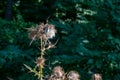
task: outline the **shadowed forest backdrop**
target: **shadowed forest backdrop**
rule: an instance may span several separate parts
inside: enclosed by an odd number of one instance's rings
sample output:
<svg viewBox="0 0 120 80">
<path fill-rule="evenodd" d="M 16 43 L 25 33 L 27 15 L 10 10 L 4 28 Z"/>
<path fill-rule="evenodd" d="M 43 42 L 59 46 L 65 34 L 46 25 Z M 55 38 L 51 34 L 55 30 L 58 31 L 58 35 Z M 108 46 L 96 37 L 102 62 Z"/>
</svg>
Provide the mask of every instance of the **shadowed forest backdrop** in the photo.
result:
<svg viewBox="0 0 120 80">
<path fill-rule="evenodd" d="M 55 48 L 48 51 L 47 51 L 45 56 L 46 60 L 46 64 L 44 72 L 46 75 L 51 72 L 50 71 L 49 69 L 56 65 L 59 65 L 63 67 L 65 71 L 74 70 L 78 71 L 79 72 L 81 76 L 81 80 L 90 80 L 93 73 L 98 73 L 102 74 L 103 80 L 120 80 L 120 0 L 27 0 L 0 0 L 0 80 L 7 80 L 9 77 L 15 80 L 34 80 L 38 79 L 31 74 L 28 74 L 28 70 L 22 64 L 26 64 L 30 66 L 35 66 L 34 62 L 39 55 L 39 50 L 38 45 L 40 45 L 36 42 L 33 42 L 31 46 L 29 46 L 30 41 L 32 41 L 28 38 L 28 34 L 26 28 L 29 28 L 41 22 L 46 22 L 47 18 L 49 21 L 49 23 L 54 24 L 57 30 L 57 36 L 54 38 L 53 43 L 58 39 L 59 39 L 59 41 Z"/>
</svg>

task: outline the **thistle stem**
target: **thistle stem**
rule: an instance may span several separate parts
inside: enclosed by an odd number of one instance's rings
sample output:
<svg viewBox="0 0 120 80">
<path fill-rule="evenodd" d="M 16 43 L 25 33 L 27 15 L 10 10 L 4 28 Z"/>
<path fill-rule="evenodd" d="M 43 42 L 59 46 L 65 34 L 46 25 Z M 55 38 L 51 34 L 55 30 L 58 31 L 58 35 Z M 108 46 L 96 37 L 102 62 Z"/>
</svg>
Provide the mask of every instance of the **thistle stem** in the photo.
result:
<svg viewBox="0 0 120 80">
<path fill-rule="evenodd" d="M 40 65 L 39 69 L 40 71 L 40 80 L 43 80 L 43 65 Z M 43 58 L 44 50 L 42 49 L 44 49 L 42 37 L 41 39 L 41 58 Z"/>
<path fill-rule="evenodd" d="M 41 64 L 40 69 L 40 80 L 44 80 L 41 78 L 43 77 L 42 72 L 43 66 Z"/>
</svg>

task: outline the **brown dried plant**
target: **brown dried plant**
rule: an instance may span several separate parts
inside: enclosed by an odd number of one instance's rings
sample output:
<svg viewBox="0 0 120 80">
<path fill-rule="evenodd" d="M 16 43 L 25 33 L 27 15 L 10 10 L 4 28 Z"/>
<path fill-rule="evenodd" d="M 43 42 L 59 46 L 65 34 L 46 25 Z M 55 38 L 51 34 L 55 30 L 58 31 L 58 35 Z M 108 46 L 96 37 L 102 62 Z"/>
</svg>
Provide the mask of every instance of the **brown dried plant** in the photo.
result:
<svg viewBox="0 0 120 80">
<path fill-rule="evenodd" d="M 47 24 L 42 23 L 38 25 L 37 25 L 34 27 L 29 28 L 27 29 L 28 31 L 28 36 L 31 40 L 32 39 L 30 43 L 30 45 L 31 45 L 33 41 L 38 39 L 39 41 L 40 39 L 40 55 L 37 59 L 35 63 L 36 63 L 35 69 L 34 67 L 32 70 L 32 68 L 24 64 L 26 68 L 28 68 L 30 71 L 31 72 L 35 73 L 36 77 L 37 75 L 39 79 L 42 80 L 43 80 L 43 76 L 44 78 L 43 74 L 43 70 L 45 63 L 45 58 L 44 57 L 45 51 L 49 49 L 54 47 L 55 46 L 57 42 L 53 45 L 50 41 L 49 39 L 53 39 L 51 38 L 55 37 L 56 30 L 54 26 L 54 25 L 46 23 Z M 36 70 L 39 69 L 39 71 Z"/>
<path fill-rule="evenodd" d="M 36 73 L 35 74 L 36 77 L 37 75 L 40 80 L 80 80 L 80 75 L 75 71 L 71 71 L 67 74 L 65 73 L 62 67 L 58 66 L 54 67 L 52 71 L 52 74 L 50 75 L 43 76 L 43 69 L 45 64 L 45 60 L 44 55 L 45 55 L 45 51 L 51 49 L 49 48 L 54 48 L 57 42 L 58 42 L 57 40 L 55 44 L 52 44 L 49 39 L 53 39 L 51 38 L 55 37 L 56 30 L 54 26 L 54 25 L 46 23 L 47 24 L 42 23 L 38 25 L 37 25 L 34 27 L 29 28 L 27 29 L 28 31 L 28 36 L 31 40 L 32 39 L 30 43 L 30 45 L 31 45 L 33 41 L 38 40 L 36 39 L 40 40 L 40 56 L 36 59 L 35 64 L 36 62 L 36 66 L 33 68 L 30 67 L 25 64 L 24 65 L 26 68 L 30 70 L 30 72 Z"/>
<path fill-rule="evenodd" d="M 55 29 L 54 25 L 50 24 L 46 23 L 48 24 L 41 23 L 40 25 L 36 25 L 35 27 L 29 28 L 28 29 L 29 34 L 28 35 L 30 39 L 32 39 L 31 43 L 29 44 L 31 45 L 32 42 L 37 39 L 43 39 L 41 40 L 46 41 L 53 38 L 54 37 L 55 37 L 56 30 Z"/>
</svg>

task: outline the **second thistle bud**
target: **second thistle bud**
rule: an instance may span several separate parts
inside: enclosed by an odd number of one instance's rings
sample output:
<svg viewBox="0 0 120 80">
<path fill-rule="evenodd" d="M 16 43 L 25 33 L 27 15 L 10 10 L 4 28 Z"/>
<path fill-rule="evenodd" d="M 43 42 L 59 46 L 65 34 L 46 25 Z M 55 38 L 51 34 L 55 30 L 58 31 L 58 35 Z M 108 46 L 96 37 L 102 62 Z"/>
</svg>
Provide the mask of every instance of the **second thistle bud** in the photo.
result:
<svg viewBox="0 0 120 80">
<path fill-rule="evenodd" d="M 65 74 L 62 68 L 63 67 L 57 66 L 53 68 L 52 73 L 52 74 L 49 80 L 64 80 L 65 76 Z"/>
<path fill-rule="evenodd" d="M 36 60 L 36 64 L 39 68 L 39 66 L 44 66 L 45 64 L 45 59 L 40 57 L 38 57 L 38 59 Z"/>
<path fill-rule="evenodd" d="M 74 71 L 70 71 L 67 75 L 67 80 L 80 80 L 80 74 L 79 76 L 78 72 Z"/>
</svg>

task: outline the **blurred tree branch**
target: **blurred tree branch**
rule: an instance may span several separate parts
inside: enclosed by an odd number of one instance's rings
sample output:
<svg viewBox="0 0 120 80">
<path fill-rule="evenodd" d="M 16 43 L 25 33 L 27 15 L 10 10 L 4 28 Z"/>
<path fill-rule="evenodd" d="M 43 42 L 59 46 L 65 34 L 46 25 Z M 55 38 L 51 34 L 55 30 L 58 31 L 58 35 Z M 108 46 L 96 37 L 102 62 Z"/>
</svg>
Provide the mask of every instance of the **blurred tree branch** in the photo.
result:
<svg viewBox="0 0 120 80">
<path fill-rule="evenodd" d="M 5 13 L 5 19 L 7 20 L 11 20 L 12 18 L 12 12 L 13 0 L 7 0 L 7 3 Z"/>
</svg>

